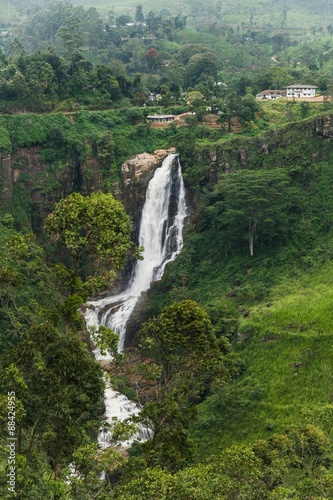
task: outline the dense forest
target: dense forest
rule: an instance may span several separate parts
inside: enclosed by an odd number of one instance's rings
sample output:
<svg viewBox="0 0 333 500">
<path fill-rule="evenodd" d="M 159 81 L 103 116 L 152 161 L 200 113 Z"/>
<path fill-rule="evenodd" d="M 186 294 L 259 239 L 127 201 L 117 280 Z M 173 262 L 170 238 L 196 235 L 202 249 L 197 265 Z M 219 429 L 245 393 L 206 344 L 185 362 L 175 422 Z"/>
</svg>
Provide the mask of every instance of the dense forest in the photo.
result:
<svg viewBox="0 0 333 500">
<path fill-rule="evenodd" d="M 305 500 L 333 498 L 332 308 L 333 204 L 333 0 L 208 2 L 190 1 L 134 4 L 128 0 L 113 6 L 100 2 L 87 2 L 13 0 L 0 3 L 0 405 L 1 409 L 0 496 L 4 499 L 146 499 Z M 103 399 L 106 375 L 92 353 L 93 347 L 81 312 L 88 299 L 116 287 L 130 263 L 143 257 L 135 239 L 140 179 L 130 192 L 120 168 L 131 156 L 176 147 L 187 192 L 188 214 L 182 251 L 144 297 L 132 316 L 124 353 L 117 353 L 117 334 L 104 326 L 94 333 L 99 349 L 113 353 L 114 360 L 107 376 L 113 387 L 143 406 L 141 413 L 125 422 L 113 423 L 114 446 L 99 449 L 97 437 L 105 409 Z M 316 86 L 315 99 L 256 99 L 258 92 L 271 89 L 280 90 L 295 83 Z M 151 428 L 151 437 L 124 450 L 115 445 L 134 434 L 139 424 Z M 151 115 L 172 115 L 176 119 L 169 124 L 152 124 Z"/>
</svg>

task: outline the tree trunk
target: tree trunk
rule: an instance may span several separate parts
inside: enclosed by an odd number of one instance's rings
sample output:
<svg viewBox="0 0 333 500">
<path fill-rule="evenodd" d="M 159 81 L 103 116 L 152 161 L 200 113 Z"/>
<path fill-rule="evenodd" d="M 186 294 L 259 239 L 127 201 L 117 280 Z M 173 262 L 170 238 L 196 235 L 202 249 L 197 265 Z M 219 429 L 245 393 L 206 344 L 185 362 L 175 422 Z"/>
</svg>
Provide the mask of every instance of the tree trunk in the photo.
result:
<svg viewBox="0 0 333 500">
<path fill-rule="evenodd" d="M 61 459 L 59 455 L 56 458 L 55 468 L 54 472 L 55 480 L 59 480 L 60 479 L 61 465 Z"/>
<path fill-rule="evenodd" d="M 31 452 L 34 442 L 35 437 L 37 432 L 38 426 L 40 419 L 40 415 L 39 415 L 36 420 L 33 426 L 30 438 L 29 445 L 28 449 L 29 453 Z"/>
<path fill-rule="evenodd" d="M 250 256 L 253 257 L 254 253 L 254 237 L 256 233 L 256 229 L 257 223 L 256 214 L 254 213 L 252 213 L 250 222 L 249 223 L 249 242 Z"/>
<path fill-rule="evenodd" d="M 250 231 L 249 234 L 249 244 L 250 252 L 250 256 L 253 257 L 253 249 L 254 235 L 252 231 Z"/>
</svg>

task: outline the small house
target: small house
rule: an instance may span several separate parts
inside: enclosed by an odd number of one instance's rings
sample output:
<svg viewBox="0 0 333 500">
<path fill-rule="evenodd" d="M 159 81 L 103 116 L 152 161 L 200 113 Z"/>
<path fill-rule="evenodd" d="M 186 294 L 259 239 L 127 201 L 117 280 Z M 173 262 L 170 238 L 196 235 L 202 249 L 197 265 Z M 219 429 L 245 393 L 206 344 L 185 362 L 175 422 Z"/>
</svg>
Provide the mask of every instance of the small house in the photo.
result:
<svg viewBox="0 0 333 500">
<path fill-rule="evenodd" d="M 277 100 L 275 99 L 286 97 L 287 93 L 286 90 L 264 90 L 256 95 L 256 99 L 260 100 L 264 99 L 273 100 Z"/>
<path fill-rule="evenodd" d="M 149 122 L 156 123 L 163 123 L 170 122 L 174 121 L 175 117 L 175 115 L 149 115 L 151 116 L 147 116 L 147 120 L 149 120 Z"/>
</svg>

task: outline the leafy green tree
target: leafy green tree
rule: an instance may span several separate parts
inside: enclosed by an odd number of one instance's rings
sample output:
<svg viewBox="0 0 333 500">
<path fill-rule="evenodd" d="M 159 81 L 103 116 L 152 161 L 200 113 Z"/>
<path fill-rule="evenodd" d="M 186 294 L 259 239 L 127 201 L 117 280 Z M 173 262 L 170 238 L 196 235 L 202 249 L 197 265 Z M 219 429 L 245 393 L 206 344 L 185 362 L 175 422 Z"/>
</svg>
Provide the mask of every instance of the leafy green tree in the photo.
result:
<svg viewBox="0 0 333 500">
<path fill-rule="evenodd" d="M 88 432 L 95 418 L 95 432 L 98 426 L 97 411 L 102 394 L 103 387 L 101 369 L 90 356 L 86 345 L 78 339 L 76 334 L 67 335 L 61 334 L 49 321 L 32 327 L 25 333 L 21 343 L 11 352 L 11 357 L 22 379 L 22 383 L 15 382 L 15 378 L 5 377 L 2 373 L 2 377 L 6 382 L 7 389 L 15 391 L 17 399 L 24 408 L 24 412 L 19 423 L 19 452 L 29 456 L 35 450 L 42 449 L 48 456 L 56 479 L 60 479 L 63 462 L 69 463 L 74 449 L 85 442 L 88 437 Z"/>
<path fill-rule="evenodd" d="M 0 261 L 0 302 L 1 312 L 0 317 L 2 334 L 1 339 L 1 351 L 6 352 L 18 343 L 25 333 L 33 324 L 47 320 L 54 303 L 59 300 L 59 296 L 55 289 L 52 274 L 46 265 L 44 259 L 44 252 L 36 243 L 34 235 L 27 233 L 23 235 L 16 233 L 12 228 L 8 227 L 2 221 L 1 232 L 4 240 L 3 247 L 3 255 Z M 46 288 L 49 294 L 45 294 Z"/>
<path fill-rule="evenodd" d="M 300 102 L 301 116 L 301 118 L 306 118 L 309 113 L 310 109 L 310 103 L 306 102 Z"/>
<path fill-rule="evenodd" d="M 292 191 L 287 173 L 281 168 L 268 171 L 256 170 L 252 171 L 246 170 L 223 175 L 213 191 L 212 199 L 215 203 L 207 210 L 212 216 L 212 221 L 215 227 L 225 231 L 225 239 L 240 244 L 245 240 L 249 247 L 250 255 L 254 256 L 254 246 L 256 241 L 263 242 L 281 241 L 282 236 L 288 233 L 288 218 L 287 213 L 292 201 Z"/>
<path fill-rule="evenodd" d="M 170 146 L 172 145 L 177 148 L 182 162 L 182 164 L 185 168 L 185 176 L 191 176 L 196 173 L 191 171 L 188 167 L 190 167 L 193 160 L 195 154 L 196 138 L 192 130 L 183 127 L 174 132 L 170 142 Z"/>
<path fill-rule="evenodd" d="M 177 469 L 187 460 L 191 453 L 191 448 L 187 433 L 187 429 L 192 413 L 192 406 L 212 380 L 217 377 L 221 380 L 228 379 L 229 371 L 225 364 L 225 359 L 229 351 L 228 341 L 224 338 L 217 341 L 211 323 L 207 314 L 196 302 L 189 300 L 176 302 L 162 310 L 158 316 L 151 319 L 142 325 L 140 335 L 142 351 L 154 360 L 154 364 L 144 362 L 139 369 L 141 374 L 154 382 L 155 401 L 146 404 L 140 418 L 150 423 L 153 427 L 153 438 L 142 446 L 146 460 L 151 465 L 160 465 L 173 469 Z"/>
<path fill-rule="evenodd" d="M 162 85 L 161 88 L 161 96 L 160 101 L 159 101 L 162 106 L 169 106 L 171 103 L 172 95 L 168 86 L 166 85 Z"/>
<path fill-rule="evenodd" d="M 212 325 L 206 312 L 196 303 L 190 300 L 177 303 L 177 302 L 166 308 L 156 317 L 146 322 L 141 329 L 141 338 L 145 346 L 147 346 L 154 357 L 163 367 L 163 382 L 168 383 L 174 369 L 179 369 L 180 359 L 185 363 L 187 359 L 193 356 L 198 358 L 208 350 L 214 347 L 216 340 L 213 333 Z"/>
<path fill-rule="evenodd" d="M 159 25 L 159 19 L 161 19 L 157 17 L 153 11 L 150 11 L 147 16 L 146 21 L 148 27 L 150 31 L 154 31 L 158 29 Z"/>
<path fill-rule="evenodd" d="M 76 500 L 89 500 L 95 496 L 97 498 L 103 495 L 106 498 L 112 498 L 114 486 L 119 482 L 119 478 L 126 461 L 124 457 L 117 451 L 111 448 L 108 448 L 102 451 L 97 449 L 97 444 L 88 444 L 80 447 L 73 453 L 73 461 L 75 468 L 79 475 L 71 478 L 71 485 L 70 489 L 71 499 Z M 106 480 L 101 480 L 102 473 Z"/>
<path fill-rule="evenodd" d="M 130 238 L 131 226 L 130 219 L 120 202 L 116 201 L 111 194 L 94 193 L 90 196 L 85 197 L 78 193 L 73 193 L 58 203 L 53 211 L 48 217 L 46 223 L 46 229 L 53 238 L 63 244 L 70 256 L 71 264 L 67 271 L 63 266 L 58 268 L 62 280 L 70 289 L 72 294 L 79 290 L 84 296 L 93 292 L 95 286 L 100 286 L 103 280 L 111 280 L 114 276 L 114 271 L 121 269 L 133 248 L 133 244 Z M 83 286 L 79 276 L 86 280 Z"/>
<path fill-rule="evenodd" d="M 106 178 L 109 176 L 111 167 L 114 165 L 115 159 L 115 142 L 111 133 L 110 132 L 106 132 L 98 139 L 97 144 L 97 157 L 99 162 L 102 166 L 102 172 L 104 177 Z"/>
<path fill-rule="evenodd" d="M 219 123 L 220 122 L 224 123 L 225 119 L 227 119 L 228 127 L 228 131 L 231 132 L 232 117 L 240 115 L 242 110 L 242 102 L 238 95 L 234 92 L 228 92 L 225 99 L 222 104 L 221 114 L 219 119 Z"/>
<path fill-rule="evenodd" d="M 121 26 L 127 26 L 125 25 L 131 22 L 131 17 L 127 15 L 120 15 L 116 20 L 117 24 L 119 24 Z"/>
<path fill-rule="evenodd" d="M 83 26 L 83 30 L 87 38 L 88 46 L 93 50 L 106 48 L 107 44 L 107 37 L 104 27 L 105 29 L 104 23 L 95 7 L 90 7 L 84 14 L 82 20 Z"/>
<path fill-rule="evenodd" d="M 73 11 L 73 7 L 69 2 L 63 1 L 54 1 L 56 2 L 51 2 L 42 9 L 39 9 L 31 18 L 29 22 L 24 24 L 22 28 L 24 41 L 28 41 L 30 47 L 33 51 L 44 50 L 48 47 L 52 46 L 55 42 L 58 31 L 62 26 L 66 25 L 67 20 L 71 17 Z"/>
<path fill-rule="evenodd" d="M 54 79 L 56 83 L 56 92 L 60 98 L 64 97 L 68 91 L 68 82 L 69 78 L 67 65 L 64 60 L 56 55 L 55 54 L 52 49 L 50 49 L 42 54 L 43 59 L 52 67 L 54 75 Z"/>
<path fill-rule="evenodd" d="M 23 45 L 21 41 L 18 37 L 14 37 L 10 44 L 9 57 L 12 62 L 14 60 L 21 56 L 25 56 L 25 50 Z"/>
<path fill-rule="evenodd" d="M 262 89 L 275 89 L 273 88 L 281 89 L 288 85 L 293 84 L 294 78 L 289 72 L 288 68 L 277 66 L 272 66 L 264 75 L 260 75 L 257 80 L 258 86 Z"/>
<path fill-rule="evenodd" d="M 101 94 L 106 96 L 115 101 L 121 98 L 121 92 L 119 84 L 116 78 L 112 74 L 110 69 L 105 66 L 99 65 L 92 71 L 91 77 L 91 81 L 94 86 Z"/>
<path fill-rule="evenodd" d="M 190 58 L 186 68 L 185 82 L 187 87 L 190 86 L 194 86 L 201 81 L 207 84 L 211 78 L 214 80 L 217 78 L 217 74 L 219 69 L 219 64 L 217 56 L 215 52 L 206 50 L 205 53 L 195 54 Z"/>
<path fill-rule="evenodd" d="M 257 102 L 255 98 L 251 93 L 247 93 L 243 99 L 242 102 L 242 109 L 240 112 L 240 117 L 243 121 L 248 122 L 254 119 L 255 119 L 255 114 L 258 110 L 258 106 Z"/>
<path fill-rule="evenodd" d="M 15 75 L 13 77 L 8 83 L 8 91 L 12 94 L 14 98 L 20 100 L 26 97 L 28 93 L 28 85 L 26 79 L 23 74 L 19 71 L 16 71 Z"/>
<path fill-rule="evenodd" d="M 8 130 L 3 127 L 0 127 L 0 154 L 7 154 L 11 152 L 12 146 L 8 131 Z"/>
</svg>

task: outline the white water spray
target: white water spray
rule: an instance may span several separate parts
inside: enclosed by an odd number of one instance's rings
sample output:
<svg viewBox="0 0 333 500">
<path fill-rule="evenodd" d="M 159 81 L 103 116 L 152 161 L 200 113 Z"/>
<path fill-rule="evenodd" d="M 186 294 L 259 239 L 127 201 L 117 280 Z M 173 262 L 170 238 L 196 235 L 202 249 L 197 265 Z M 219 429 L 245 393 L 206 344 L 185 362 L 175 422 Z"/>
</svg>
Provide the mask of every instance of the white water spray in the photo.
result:
<svg viewBox="0 0 333 500">
<path fill-rule="evenodd" d="M 145 202 L 142 213 L 139 236 L 139 245 L 144 247 L 143 259 L 136 262 L 129 285 L 123 293 L 87 303 L 87 307 L 85 315 L 88 330 L 104 325 L 119 334 L 118 350 L 122 351 L 124 347 L 127 323 L 142 293 L 148 290 L 152 282 L 159 280 L 163 275 L 166 264 L 174 260 L 181 250 L 183 245 L 182 233 L 185 219 L 187 214 L 184 185 L 181 172 L 181 168 L 177 155 L 172 154 L 167 157 L 156 171 L 147 189 Z M 106 421 L 110 423 L 115 419 L 124 420 L 140 412 L 142 406 L 131 401 L 125 396 L 115 391 L 107 384 L 105 394 Z M 110 445 L 112 437 L 109 432 L 101 432 L 99 436 L 100 447 L 104 448 Z M 149 431 L 143 427 L 139 430 L 140 438 L 145 439 L 149 438 Z M 112 356 L 102 356 L 96 348 L 95 353 L 96 359 L 112 359 Z M 127 441 L 123 446 L 129 446 L 132 441 Z"/>
</svg>

